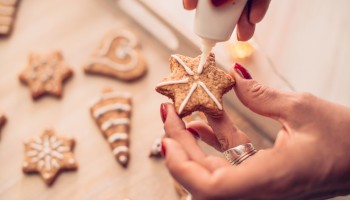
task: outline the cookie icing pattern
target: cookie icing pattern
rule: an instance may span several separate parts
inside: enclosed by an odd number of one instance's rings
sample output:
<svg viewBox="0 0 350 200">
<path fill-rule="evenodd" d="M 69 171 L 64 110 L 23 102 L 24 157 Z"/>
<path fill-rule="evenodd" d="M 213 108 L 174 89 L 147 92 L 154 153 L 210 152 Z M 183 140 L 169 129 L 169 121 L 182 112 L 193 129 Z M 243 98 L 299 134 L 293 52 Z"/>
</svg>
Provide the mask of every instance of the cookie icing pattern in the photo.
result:
<svg viewBox="0 0 350 200">
<path fill-rule="evenodd" d="M 223 114 L 222 95 L 230 90 L 234 86 L 234 81 L 230 75 L 219 69 L 215 65 L 215 57 L 212 52 L 206 59 L 206 61 L 203 66 L 200 62 L 201 56 L 194 58 L 192 58 L 180 55 L 172 55 L 170 59 L 170 68 L 172 73 L 156 86 L 156 91 L 172 99 L 176 110 L 179 116 L 183 117 L 188 115 L 195 111 L 201 111 L 212 116 L 219 116 Z"/>
<path fill-rule="evenodd" d="M 25 143 L 25 160 L 23 164 L 23 171 L 26 173 L 39 172 L 43 178 L 46 184 L 50 185 L 61 170 L 74 170 L 78 167 L 72 153 L 74 141 L 70 139 L 66 139 L 56 136 L 53 130 L 46 130 L 41 136 L 33 139 Z"/>
<path fill-rule="evenodd" d="M 143 58 L 139 50 L 137 37 L 131 32 L 126 30 L 122 30 L 120 31 L 114 31 L 108 34 L 103 41 L 101 46 L 87 64 L 85 68 L 85 72 L 95 74 L 99 74 L 109 76 L 123 80 L 130 80 L 135 79 L 141 76 L 145 73 L 146 69 L 145 63 Z"/>
<path fill-rule="evenodd" d="M 55 97 L 62 97 L 63 83 L 73 75 L 73 72 L 69 66 L 63 62 L 63 56 L 59 51 L 55 51 L 44 56 L 36 54 L 29 54 L 29 61 L 27 66 L 22 72 L 19 76 L 20 81 L 24 84 L 28 86 L 31 92 L 33 99 L 37 99 L 46 94 L 51 95 Z"/>
<path fill-rule="evenodd" d="M 128 163 L 129 159 L 129 133 L 130 129 L 131 105 L 131 99 L 130 94 L 126 93 L 117 92 L 109 90 L 97 98 L 96 98 L 90 106 L 90 111 L 91 115 L 95 121 L 108 142 L 116 159 L 122 166 L 126 167 Z"/>
</svg>

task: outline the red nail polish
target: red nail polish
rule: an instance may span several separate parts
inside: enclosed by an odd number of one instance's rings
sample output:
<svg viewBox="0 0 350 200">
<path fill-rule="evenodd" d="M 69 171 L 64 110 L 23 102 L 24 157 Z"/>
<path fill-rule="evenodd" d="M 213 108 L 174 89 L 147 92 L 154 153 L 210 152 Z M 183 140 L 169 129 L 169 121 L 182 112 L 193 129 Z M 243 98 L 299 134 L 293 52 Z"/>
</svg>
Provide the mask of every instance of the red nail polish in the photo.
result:
<svg viewBox="0 0 350 200">
<path fill-rule="evenodd" d="M 164 141 L 162 139 L 161 146 L 161 151 L 164 158 L 166 155 L 166 149 Z"/>
<path fill-rule="evenodd" d="M 222 6 L 223 5 L 229 1 L 227 0 L 211 0 L 212 4 L 216 7 Z"/>
<path fill-rule="evenodd" d="M 160 108 L 160 112 L 163 123 L 165 123 L 166 118 L 167 114 L 166 104 L 162 103 Z"/>
<path fill-rule="evenodd" d="M 187 129 L 195 138 L 199 138 L 200 136 L 197 131 L 191 128 L 187 128 Z"/>
<path fill-rule="evenodd" d="M 236 63 L 234 67 L 234 69 L 242 78 L 247 79 L 252 79 L 251 75 L 249 73 L 244 67 L 237 63 Z"/>
</svg>

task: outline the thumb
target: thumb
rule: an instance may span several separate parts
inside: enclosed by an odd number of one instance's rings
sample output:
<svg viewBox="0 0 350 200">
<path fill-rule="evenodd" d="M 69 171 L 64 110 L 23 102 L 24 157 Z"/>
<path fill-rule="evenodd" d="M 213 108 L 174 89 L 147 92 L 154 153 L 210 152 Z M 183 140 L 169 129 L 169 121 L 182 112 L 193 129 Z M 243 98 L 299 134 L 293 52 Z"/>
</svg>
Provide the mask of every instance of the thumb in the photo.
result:
<svg viewBox="0 0 350 200">
<path fill-rule="evenodd" d="M 243 104 L 254 112 L 269 117 L 276 119 L 285 119 L 286 110 L 290 104 L 291 100 L 291 95 L 265 86 L 252 79 L 252 78 L 248 71 L 244 67 L 237 63 L 230 71 L 230 75 L 235 78 L 236 82 L 234 89 L 237 96 Z"/>
</svg>

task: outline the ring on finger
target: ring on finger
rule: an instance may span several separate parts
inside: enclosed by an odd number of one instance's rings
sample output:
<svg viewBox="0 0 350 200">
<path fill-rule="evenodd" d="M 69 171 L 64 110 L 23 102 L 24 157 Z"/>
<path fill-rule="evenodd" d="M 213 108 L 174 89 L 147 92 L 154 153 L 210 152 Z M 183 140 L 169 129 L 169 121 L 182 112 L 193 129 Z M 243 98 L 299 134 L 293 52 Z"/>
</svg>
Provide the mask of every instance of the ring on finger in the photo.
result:
<svg viewBox="0 0 350 200">
<path fill-rule="evenodd" d="M 235 147 L 229 149 L 223 152 L 224 155 L 227 160 L 233 165 L 237 165 L 241 163 L 249 157 L 255 154 L 257 151 L 252 144 L 253 143 L 245 143 L 247 144 L 242 144 Z"/>
</svg>

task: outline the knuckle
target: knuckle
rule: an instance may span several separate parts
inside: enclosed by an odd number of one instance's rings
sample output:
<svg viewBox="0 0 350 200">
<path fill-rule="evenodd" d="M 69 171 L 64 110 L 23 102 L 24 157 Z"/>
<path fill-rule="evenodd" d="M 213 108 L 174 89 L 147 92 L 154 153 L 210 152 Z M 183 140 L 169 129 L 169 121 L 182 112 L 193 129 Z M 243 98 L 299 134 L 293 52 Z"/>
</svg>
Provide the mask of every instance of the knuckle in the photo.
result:
<svg viewBox="0 0 350 200">
<path fill-rule="evenodd" d="M 314 97 L 315 98 L 312 94 L 304 92 L 305 93 L 300 93 L 296 94 L 290 103 L 287 109 L 290 111 L 295 112 L 303 111 L 304 112 L 311 106 L 314 101 Z"/>
</svg>

